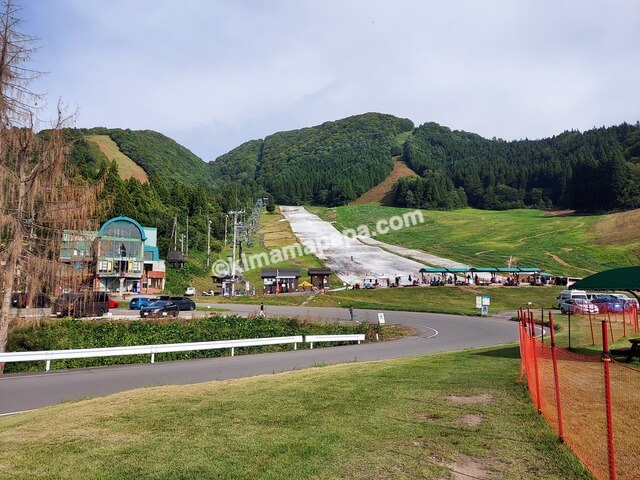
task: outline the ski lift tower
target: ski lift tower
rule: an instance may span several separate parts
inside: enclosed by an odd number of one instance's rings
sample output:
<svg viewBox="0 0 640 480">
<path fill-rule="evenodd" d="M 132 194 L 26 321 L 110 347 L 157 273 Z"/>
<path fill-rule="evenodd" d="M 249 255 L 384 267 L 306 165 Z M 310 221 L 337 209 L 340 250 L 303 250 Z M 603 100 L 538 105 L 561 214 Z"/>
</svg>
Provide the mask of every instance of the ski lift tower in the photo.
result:
<svg viewBox="0 0 640 480">
<path fill-rule="evenodd" d="M 258 231 L 260 223 L 260 216 L 261 208 L 268 203 L 268 197 L 262 197 L 256 201 L 251 214 L 247 220 L 243 222 L 245 210 L 237 210 L 228 212 L 228 216 L 233 219 L 233 244 L 232 251 L 231 274 L 232 285 L 231 292 L 231 296 L 235 296 L 236 268 L 236 263 L 237 247 L 242 245 L 242 242 L 245 242 L 247 246 L 251 246 L 253 241 L 253 237 Z"/>
</svg>

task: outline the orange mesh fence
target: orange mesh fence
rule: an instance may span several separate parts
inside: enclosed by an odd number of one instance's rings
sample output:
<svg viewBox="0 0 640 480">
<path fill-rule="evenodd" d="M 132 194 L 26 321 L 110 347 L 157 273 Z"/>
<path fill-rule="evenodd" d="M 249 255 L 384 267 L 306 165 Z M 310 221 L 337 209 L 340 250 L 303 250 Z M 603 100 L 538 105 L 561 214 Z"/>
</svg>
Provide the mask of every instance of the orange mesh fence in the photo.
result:
<svg viewBox="0 0 640 480">
<path fill-rule="evenodd" d="M 605 309 L 601 312 L 592 314 L 584 313 L 574 313 L 570 315 L 556 315 L 555 320 L 557 332 L 557 346 L 563 348 L 580 348 L 597 347 L 600 352 L 602 348 L 601 321 L 606 321 L 608 334 L 610 343 L 618 342 L 623 339 L 640 333 L 637 310 L 634 305 L 620 312 L 610 312 Z M 529 314 L 533 315 L 535 323 L 540 325 L 543 320 L 548 327 L 548 311 L 532 311 L 523 313 L 525 316 Z M 550 336 L 546 334 L 541 339 L 545 344 L 550 345 Z"/>
<path fill-rule="evenodd" d="M 609 355 L 597 354 L 585 355 L 558 348 L 549 333 L 543 344 L 540 326 L 536 326 L 534 313 L 520 311 L 520 327 L 521 375 L 526 376 L 526 383 L 533 403 L 554 431 L 574 452 L 597 479 L 639 480 L 640 474 L 640 370 L 610 359 Z M 595 322 L 592 317 L 595 338 L 608 353 L 609 337 L 623 332 L 622 319 Z M 637 323 L 637 314 L 627 327 L 632 326 L 633 330 L 627 330 L 627 336 L 633 333 Z M 591 330 L 588 321 L 580 325 L 588 325 L 588 344 L 591 344 Z"/>
<path fill-rule="evenodd" d="M 639 413 L 640 405 L 640 371 L 615 361 L 611 361 L 611 392 L 615 454 L 617 478 L 623 480 L 640 478 L 640 417 Z"/>
</svg>

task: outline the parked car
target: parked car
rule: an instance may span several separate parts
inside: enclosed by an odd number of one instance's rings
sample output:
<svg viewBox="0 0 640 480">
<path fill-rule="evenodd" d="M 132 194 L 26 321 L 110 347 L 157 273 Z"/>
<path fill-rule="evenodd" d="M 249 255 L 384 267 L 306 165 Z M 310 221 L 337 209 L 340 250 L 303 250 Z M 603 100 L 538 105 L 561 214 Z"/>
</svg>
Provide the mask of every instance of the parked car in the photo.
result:
<svg viewBox="0 0 640 480">
<path fill-rule="evenodd" d="M 603 295 L 599 296 L 592 300 L 592 303 L 598 307 L 599 313 L 621 313 L 624 308 L 623 302 L 617 298 L 611 295 Z"/>
<path fill-rule="evenodd" d="M 66 293 L 59 296 L 54 302 L 51 308 L 53 314 L 59 317 L 70 316 L 76 317 L 93 316 L 102 316 L 109 311 L 109 295 L 105 292 L 88 292 L 84 293 Z"/>
<path fill-rule="evenodd" d="M 587 299 L 587 293 L 583 290 L 562 290 L 559 294 L 555 302 L 555 307 L 559 309 L 562 302 L 568 299 L 574 299 L 578 298 L 583 299 Z"/>
<path fill-rule="evenodd" d="M 621 294 L 615 293 L 611 295 L 617 298 L 622 302 L 626 309 L 631 308 L 629 307 L 635 306 L 637 309 L 639 305 L 638 300 L 634 298 L 631 298 L 625 294 Z"/>
<path fill-rule="evenodd" d="M 161 317 L 170 316 L 177 317 L 179 313 L 179 308 L 177 304 L 169 300 L 157 300 L 146 306 L 141 308 L 140 312 L 140 316 L 144 318 L 155 317 Z"/>
<path fill-rule="evenodd" d="M 560 309 L 562 314 L 567 314 L 570 312 L 573 314 L 598 314 L 598 307 L 585 299 L 579 298 L 575 298 L 573 299 L 569 299 L 563 300 L 560 305 Z"/>
<path fill-rule="evenodd" d="M 119 303 L 113 299 L 110 298 L 108 301 L 109 310 L 110 309 L 119 308 Z"/>
<path fill-rule="evenodd" d="M 195 287 L 188 287 L 185 292 L 184 295 L 187 296 L 193 296 L 196 294 L 196 290 Z"/>
<path fill-rule="evenodd" d="M 172 296 L 162 295 L 158 297 L 161 300 L 167 300 L 172 302 L 179 306 L 179 310 L 184 311 L 190 311 L 195 310 L 196 305 L 192 299 L 181 296 Z"/>
<path fill-rule="evenodd" d="M 158 298 L 146 297 L 132 297 L 129 303 L 129 309 L 140 309 L 147 306 L 157 300 L 158 300 Z"/>
<path fill-rule="evenodd" d="M 14 292 L 11 297 L 11 306 L 14 308 L 26 308 L 29 303 L 29 294 L 25 292 Z M 35 294 L 31 300 L 30 305 L 35 308 L 47 308 L 51 306 L 51 301 L 49 296 L 41 292 Z"/>
</svg>

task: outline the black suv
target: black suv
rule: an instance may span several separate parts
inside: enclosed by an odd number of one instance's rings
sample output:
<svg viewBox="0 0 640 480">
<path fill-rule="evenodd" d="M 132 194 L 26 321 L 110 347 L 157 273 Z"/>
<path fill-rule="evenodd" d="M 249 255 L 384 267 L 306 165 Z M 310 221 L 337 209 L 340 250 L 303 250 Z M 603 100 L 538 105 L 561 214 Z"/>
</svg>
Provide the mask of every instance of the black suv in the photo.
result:
<svg viewBox="0 0 640 480">
<path fill-rule="evenodd" d="M 191 311 L 195 310 L 196 304 L 192 299 L 182 296 L 174 296 L 162 295 L 157 298 L 160 300 L 170 301 L 176 304 L 180 311 Z"/>
</svg>

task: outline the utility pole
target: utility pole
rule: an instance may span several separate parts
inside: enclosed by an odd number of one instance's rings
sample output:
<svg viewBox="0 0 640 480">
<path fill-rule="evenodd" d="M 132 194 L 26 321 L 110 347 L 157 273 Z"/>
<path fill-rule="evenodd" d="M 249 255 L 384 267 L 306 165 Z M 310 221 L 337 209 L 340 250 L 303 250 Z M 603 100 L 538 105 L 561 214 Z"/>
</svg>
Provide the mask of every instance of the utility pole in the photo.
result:
<svg viewBox="0 0 640 480">
<path fill-rule="evenodd" d="M 210 245 L 211 225 L 211 221 L 209 217 L 209 214 L 207 214 L 207 267 L 211 266 L 210 265 L 210 260 L 211 254 Z"/>
<path fill-rule="evenodd" d="M 174 251 L 177 251 L 177 238 L 178 232 L 177 221 L 177 217 L 174 217 L 174 221 L 172 231 L 172 236 L 174 243 Z"/>
<path fill-rule="evenodd" d="M 186 220 L 186 249 L 185 253 L 188 257 L 189 243 L 189 218 L 187 215 Z"/>
<path fill-rule="evenodd" d="M 232 283 L 231 288 L 231 297 L 235 296 L 236 267 L 236 258 L 237 236 L 237 232 L 239 224 L 239 217 L 243 214 L 243 210 L 238 210 L 234 211 L 230 211 L 229 214 L 233 216 L 233 235 L 232 256 L 232 260 L 231 279 Z"/>
<path fill-rule="evenodd" d="M 228 218 L 228 214 L 225 214 L 225 219 L 224 244 L 224 248 L 228 247 L 227 246 L 227 233 L 228 229 L 227 224 Z"/>
</svg>

